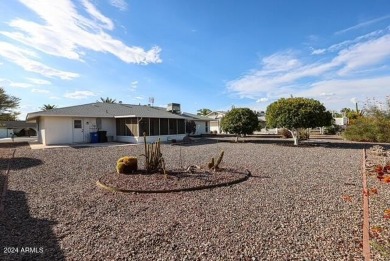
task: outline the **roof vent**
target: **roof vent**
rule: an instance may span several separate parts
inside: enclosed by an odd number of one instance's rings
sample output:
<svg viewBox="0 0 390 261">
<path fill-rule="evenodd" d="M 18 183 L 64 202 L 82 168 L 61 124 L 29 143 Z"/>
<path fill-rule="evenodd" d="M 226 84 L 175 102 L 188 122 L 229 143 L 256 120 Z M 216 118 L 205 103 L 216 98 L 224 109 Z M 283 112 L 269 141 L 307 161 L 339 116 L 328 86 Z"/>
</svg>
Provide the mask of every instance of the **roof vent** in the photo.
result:
<svg viewBox="0 0 390 261">
<path fill-rule="evenodd" d="M 181 110 L 180 108 L 180 104 L 176 103 L 170 103 L 169 105 L 168 103 L 167 110 L 168 111 L 176 114 L 180 114 Z"/>
</svg>

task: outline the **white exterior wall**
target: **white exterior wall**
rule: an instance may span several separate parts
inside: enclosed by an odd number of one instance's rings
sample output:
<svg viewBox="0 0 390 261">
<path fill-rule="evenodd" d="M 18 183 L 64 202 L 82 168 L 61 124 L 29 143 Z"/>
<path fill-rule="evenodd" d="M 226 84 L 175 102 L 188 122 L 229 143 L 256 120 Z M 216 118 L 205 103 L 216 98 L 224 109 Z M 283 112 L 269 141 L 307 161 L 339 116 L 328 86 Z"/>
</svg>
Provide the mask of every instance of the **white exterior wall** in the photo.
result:
<svg viewBox="0 0 390 261">
<path fill-rule="evenodd" d="M 208 121 L 208 130 L 206 133 L 206 122 L 204 121 L 195 121 L 197 120 L 194 121 L 196 125 L 196 131 L 194 135 L 198 135 L 211 133 L 210 132 L 210 124 Z"/>
<path fill-rule="evenodd" d="M 100 130 L 107 131 L 107 137 L 111 136 L 113 139 L 114 142 L 116 139 L 116 119 L 106 118 L 102 118 L 102 129 Z"/>
<path fill-rule="evenodd" d="M 11 133 L 13 133 L 13 130 L 11 129 L 4 128 L 0 128 L 0 138 L 4 138 L 11 137 Z"/>
<path fill-rule="evenodd" d="M 169 142 L 174 139 L 177 141 L 181 141 L 187 135 L 185 134 L 178 134 L 176 135 L 170 135 L 152 136 L 148 136 L 146 137 L 147 141 L 147 143 L 152 143 L 158 141 L 159 138 L 161 142 Z M 133 136 L 116 136 L 116 141 L 120 142 L 133 143 L 142 143 L 144 142 L 144 138 L 143 137 Z"/>
<path fill-rule="evenodd" d="M 45 145 L 60 144 L 70 144 L 74 143 L 73 134 L 74 129 L 73 124 L 75 119 L 79 119 L 82 120 L 83 142 L 87 143 L 91 141 L 90 133 L 98 131 L 96 124 L 96 118 L 83 118 L 61 117 L 41 117 L 39 122 L 38 141 L 39 142 Z M 107 131 L 107 136 L 113 136 L 115 141 L 115 134 L 116 130 L 115 119 L 108 119 L 102 118 L 102 131 Z"/>
<path fill-rule="evenodd" d="M 348 123 L 348 118 L 346 117 L 343 117 L 339 118 L 334 118 L 335 122 L 335 125 L 344 126 L 342 125 L 347 125 Z"/>
<path fill-rule="evenodd" d="M 219 119 L 215 119 L 215 120 L 210 121 L 210 132 L 214 132 L 215 131 L 220 134 L 221 132 L 222 134 L 220 126 L 220 121 Z"/>
<path fill-rule="evenodd" d="M 42 117 L 40 123 L 40 131 L 42 138 L 42 144 L 46 145 L 57 144 L 68 144 L 73 142 L 72 129 L 73 123 L 71 118 L 47 117 Z"/>
</svg>

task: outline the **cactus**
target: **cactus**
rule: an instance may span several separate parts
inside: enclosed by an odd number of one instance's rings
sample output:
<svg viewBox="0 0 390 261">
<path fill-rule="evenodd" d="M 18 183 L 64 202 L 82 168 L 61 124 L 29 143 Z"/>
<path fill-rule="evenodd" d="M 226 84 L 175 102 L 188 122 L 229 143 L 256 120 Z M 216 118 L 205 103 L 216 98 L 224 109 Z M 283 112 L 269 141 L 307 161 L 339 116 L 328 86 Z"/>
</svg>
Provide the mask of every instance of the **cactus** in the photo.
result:
<svg viewBox="0 0 390 261">
<path fill-rule="evenodd" d="M 211 169 L 214 167 L 214 158 L 211 158 L 211 162 L 208 163 L 208 168 Z"/>
<path fill-rule="evenodd" d="M 219 168 L 219 164 L 220 164 L 224 155 L 224 151 L 221 151 L 220 155 L 214 167 L 214 169 L 218 169 Z"/>
<path fill-rule="evenodd" d="M 117 165 L 116 167 L 117 173 L 122 174 L 130 174 L 136 172 L 138 168 L 137 161 L 137 157 L 130 156 L 126 156 L 121 158 L 117 161 Z"/>
<path fill-rule="evenodd" d="M 147 144 L 146 139 L 146 133 L 144 133 L 144 143 L 145 153 L 140 156 L 145 156 L 145 168 L 148 174 L 149 173 L 150 173 L 163 170 L 165 174 L 165 164 L 160 148 L 160 139 L 156 142 L 151 144 Z"/>
<path fill-rule="evenodd" d="M 208 163 L 208 168 L 210 169 L 217 170 L 219 169 L 219 165 L 221 162 L 224 155 L 224 151 L 221 151 L 219 158 L 217 159 L 216 164 L 214 158 L 211 158 L 211 162 Z"/>
</svg>

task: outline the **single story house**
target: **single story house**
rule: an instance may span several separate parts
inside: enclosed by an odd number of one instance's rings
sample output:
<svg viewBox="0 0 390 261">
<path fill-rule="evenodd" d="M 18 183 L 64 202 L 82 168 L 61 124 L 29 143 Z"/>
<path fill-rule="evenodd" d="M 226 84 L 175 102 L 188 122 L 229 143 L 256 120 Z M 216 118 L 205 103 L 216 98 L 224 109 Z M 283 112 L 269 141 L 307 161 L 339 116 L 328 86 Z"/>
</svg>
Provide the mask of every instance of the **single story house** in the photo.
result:
<svg viewBox="0 0 390 261">
<path fill-rule="evenodd" d="M 222 133 L 221 126 L 221 119 L 225 116 L 227 112 L 223 111 L 216 111 L 212 112 L 205 116 L 211 119 L 210 124 L 210 132 L 214 132 L 219 134 Z"/>
<path fill-rule="evenodd" d="M 37 134 L 36 124 L 32 123 L 28 123 L 25 121 L 0 121 L 0 138 L 8 138 L 12 136 L 12 134 L 23 136 L 36 136 Z"/>
<path fill-rule="evenodd" d="M 146 133 L 148 143 L 156 141 L 160 138 L 161 141 L 178 140 L 182 140 L 186 135 L 185 126 L 185 122 L 188 118 L 180 114 L 180 105 L 175 103 L 169 104 L 165 110 L 160 108 L 147 105 L 136 105 L 117 103 L 104 103 L 98 102 L 94 103 L 60 108 L 56 108 L 49 110 L 30 113 L 26 116 L 27 122 L 37 122 L 38 141 L 44 145 L 82 143 L 90 142 L 94 134 L 99 131 L 105 132 L 107 139 L 120 142 L 139 143 L 143 142 L 143 133 Z"/>
<path fill-rule="evenodd" d="M 195 133 L 192 134 L 194 135 L 210 134 L 210 123 L 211 119 L 207 117 L 184 112 L 181 115 L 187 118 L 187 120 L 192 120 L 194 121 L 196 125 L 196 129 Z"/>
</svg>

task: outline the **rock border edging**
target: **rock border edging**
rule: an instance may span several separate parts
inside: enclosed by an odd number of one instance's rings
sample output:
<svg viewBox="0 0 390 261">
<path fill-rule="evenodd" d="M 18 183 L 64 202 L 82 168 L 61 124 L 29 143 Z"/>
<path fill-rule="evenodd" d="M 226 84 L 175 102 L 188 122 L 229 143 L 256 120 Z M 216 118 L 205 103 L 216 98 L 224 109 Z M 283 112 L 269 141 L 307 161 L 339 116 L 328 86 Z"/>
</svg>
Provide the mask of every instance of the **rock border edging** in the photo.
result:
<svg viewBox="0 0 390 261">
<path fill-rule="evenodd" d="M 113 192 L 130 193 L 149 194 L 166 193 L 185 192 L 201 190 L 229 186 L 243 182 L 247 180 L 251 177 L 251 172 L 247 169 L 245 169 L 246 174 L 242 177 L 232 181 L 219 183 L 217 184 L 200 186 L 184 188 L 173 189 L 163 190 L 143 190 L 127 189 L 123 189 L 115 187 L 112 187 L 102 182 L 100 178 L 96 183 L 97 186 L 110 191 Z"/>
</svg>

